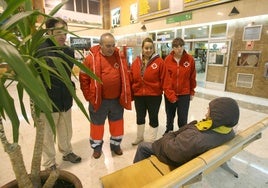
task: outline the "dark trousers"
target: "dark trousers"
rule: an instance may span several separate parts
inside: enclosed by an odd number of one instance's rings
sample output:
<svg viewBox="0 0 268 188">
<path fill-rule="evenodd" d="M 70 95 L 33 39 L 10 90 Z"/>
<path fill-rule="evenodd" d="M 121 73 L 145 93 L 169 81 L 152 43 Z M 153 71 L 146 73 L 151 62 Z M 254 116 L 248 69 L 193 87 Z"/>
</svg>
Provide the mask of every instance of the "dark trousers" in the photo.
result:
<svg viewBox="0 0 268 188">
<path fill-rule="evenodd" d="M 159 124 L 158 115 L 162 99 L 162 95 L 158 96 L 135 96 L 134 98 L 134 102 L 136 111 L 137 121 L 137 125 L 145 124 L 146 111 L 147 112 L 148 110 L 149 118 L 149 125 L 152 127 L 158 127 Z"/>
<path fill-rule="evenodd" d="M 179 128 L 186 124 L 187 124 L 188 118 L 188 114 L 190 102 L 190 95 L 181 95 L 177 98 L 179 99 L 174 103 L 169 102 L 165 95 L 165 102 L 166 120 L 166 132 L 171 131 L 173 131 L 175 114 L 177 110 L 178 123 L 177 121 L 178 125 Z"/>
</svg>

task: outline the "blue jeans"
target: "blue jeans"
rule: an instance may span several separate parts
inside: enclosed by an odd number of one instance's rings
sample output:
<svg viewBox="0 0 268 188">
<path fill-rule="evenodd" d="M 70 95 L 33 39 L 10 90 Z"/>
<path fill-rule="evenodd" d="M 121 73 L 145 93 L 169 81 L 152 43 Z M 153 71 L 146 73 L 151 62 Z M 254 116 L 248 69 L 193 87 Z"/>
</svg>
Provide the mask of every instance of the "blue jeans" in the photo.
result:
<svg viewBox="0 0 268 188">
<path fill-rule="evenodd" d="M 147 158 L 148 158 L 152 155 L 154 155 L 154 153 L 152 149 L 152 143 L 150 142 L 143 142 L 139 144 L 135 155 L 133 163 L 135 163 Z"/>
</svg>

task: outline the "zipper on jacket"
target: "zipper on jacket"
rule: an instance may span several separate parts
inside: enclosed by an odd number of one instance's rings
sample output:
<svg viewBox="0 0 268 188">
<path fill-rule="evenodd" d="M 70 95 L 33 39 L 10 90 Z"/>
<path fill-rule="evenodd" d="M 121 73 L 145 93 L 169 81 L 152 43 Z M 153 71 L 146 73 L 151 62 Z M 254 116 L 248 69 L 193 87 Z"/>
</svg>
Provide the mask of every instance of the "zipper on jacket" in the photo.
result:
<svg viewBox="0 0 268 188">
<path fill-rule="evenodd" d="M 177 66 L 176 71 L 176 94 L 179 95 L 179 88 L 178 90 L 179 86 L 179 78 L 178 80 L 179 76 L 179 62 L 176 62 Z"/>
</svg>

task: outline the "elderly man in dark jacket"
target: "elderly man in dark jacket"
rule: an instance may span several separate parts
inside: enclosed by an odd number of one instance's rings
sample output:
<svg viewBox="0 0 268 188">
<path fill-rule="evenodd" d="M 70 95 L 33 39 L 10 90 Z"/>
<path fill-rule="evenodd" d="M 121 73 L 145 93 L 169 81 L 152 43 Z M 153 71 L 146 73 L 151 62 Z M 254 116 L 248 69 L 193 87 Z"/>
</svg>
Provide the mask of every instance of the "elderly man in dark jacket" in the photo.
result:
<svg viewBox="0 0 268 188">
<path fill-rule="evenodd" d="M 239 108 L 237 103 L 234 99 L 226 97 L 220 97 L 213 100 L 209 103 L 209 107 L 208 112 L 205 119 L 201 121 L 193 121 L 175 132 L 168 132 L 161 138 L 152 143 L 144 142 L 139 145 L 134 159 L 134 163 L 135 163 L 151 156 L 151 155 L 155 155 L 160 161 L 169 165 L 175 166 L 179 166 L 187 162 L 210 149 L 217 147 L 234 138 L 235 134 L 233 128 L 238 122 L 239 118 Z"/>
</svg>

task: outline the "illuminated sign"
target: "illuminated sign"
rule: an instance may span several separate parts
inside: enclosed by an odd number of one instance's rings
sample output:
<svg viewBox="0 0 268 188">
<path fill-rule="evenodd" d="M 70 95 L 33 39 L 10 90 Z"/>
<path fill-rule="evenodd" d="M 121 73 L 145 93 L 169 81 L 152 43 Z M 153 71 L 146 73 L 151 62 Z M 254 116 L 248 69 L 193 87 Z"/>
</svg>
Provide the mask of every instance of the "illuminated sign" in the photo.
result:
<svg viewBox="0 0 268 188">
<path fill-rule="evenodd" d="M 169 9 L 169 0 L 139 0 L 138 3 L 139 1 L 138 7 L 139 5 L 139 16 L 142 16 L 147 14 L 156 13 L 163 10 L 168 9 Z"/>
<path fill-rule="evenodd" d="M 177 15 L 175 15 L 171 17 L 169 17 L 166 19 L 166 23 L 169 24 L 177 22 L 185 21 L 193 19 L 192 18 L 192 12 L 183 14 Z"/>
</svg>

